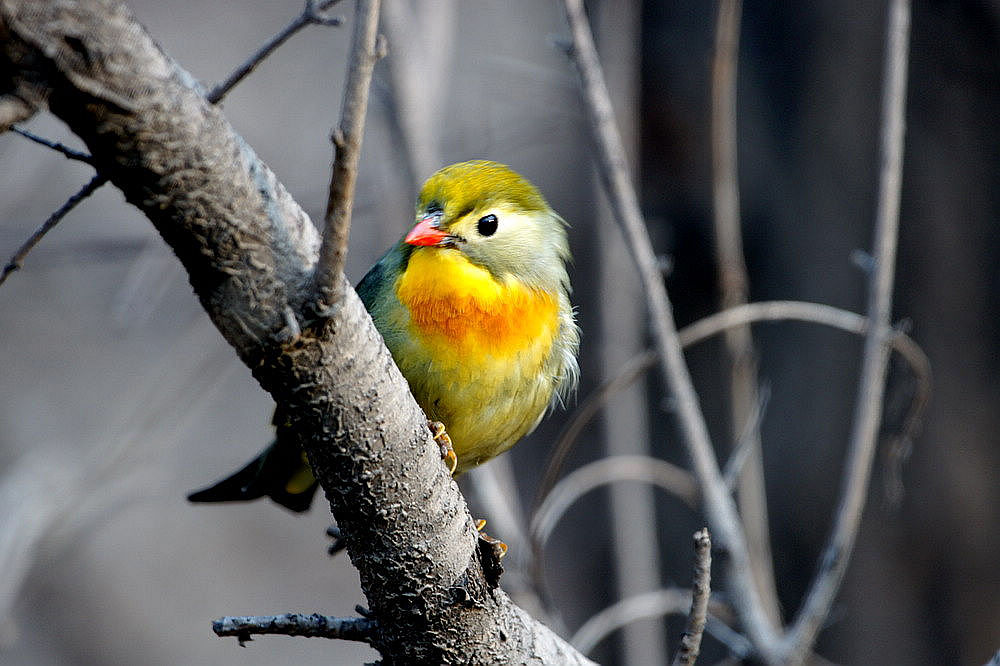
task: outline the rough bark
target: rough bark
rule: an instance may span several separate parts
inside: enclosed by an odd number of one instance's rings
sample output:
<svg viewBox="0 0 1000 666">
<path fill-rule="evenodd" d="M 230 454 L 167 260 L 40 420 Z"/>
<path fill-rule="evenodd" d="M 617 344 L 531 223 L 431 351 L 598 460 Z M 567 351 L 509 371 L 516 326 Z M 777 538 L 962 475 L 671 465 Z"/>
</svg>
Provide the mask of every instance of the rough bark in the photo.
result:
<svg viewBox="0 0 1000 666">
<path fill-rule="evenodd" d="M 325 490 L 378 626 L 372 641 L 388 663 L 590 663 L 516 605 L 484 575 L 476 533 L 462 496 L 443 468 L 420 411 L 356 294 L 348 286 L 342 303 L 327 320 L 311 321 L 304 315 L 320 240 L 311 222 L 270 171 L 205 98 L 203 88 L 158 48 L 124 4 L 110 0 L 82 1 L 0 0 L 0 93 L 15 106 L 38 109 L 44 104 L 86 142 L 100 171 L 148 216 L 188 271 L 194 291 L 219 330 L 274 399 L 306 449 Z"/>
</svg>

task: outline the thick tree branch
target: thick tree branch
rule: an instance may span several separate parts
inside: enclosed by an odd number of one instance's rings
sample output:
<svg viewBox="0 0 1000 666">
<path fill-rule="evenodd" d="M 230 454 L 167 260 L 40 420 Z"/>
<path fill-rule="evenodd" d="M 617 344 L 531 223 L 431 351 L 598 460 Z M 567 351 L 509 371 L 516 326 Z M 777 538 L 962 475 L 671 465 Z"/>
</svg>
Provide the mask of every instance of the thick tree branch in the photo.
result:
<svg viewBox="0 0 1000 666">
<path fill-rule="evenodd" d="M 483 574 L 474 526 L 461 494 L 444 469 L 421 412 L 359 299 L 339 274 L 345 295 L 332 317 L 310 326 L 305 306 L 311 299 L 320 240 L 310 220 L 268 169 L 207 100 L 192 77 L 162 53 L 124 5 L 112 0 L 64 1 L 0 0 L 0 80 L 19 88 L 23 79 L 44 90 L 50 109 L 84 140 L 98 167 L 150 219 L 187 269 L 193 288 L 216 326 L 274 398 L 308 455 L 332 505 L 378 627 L 371 639 L 387 663 L 588 663 L 581 655 L 510 602 L 502 590 L 491 588 Z"/>
</svg>

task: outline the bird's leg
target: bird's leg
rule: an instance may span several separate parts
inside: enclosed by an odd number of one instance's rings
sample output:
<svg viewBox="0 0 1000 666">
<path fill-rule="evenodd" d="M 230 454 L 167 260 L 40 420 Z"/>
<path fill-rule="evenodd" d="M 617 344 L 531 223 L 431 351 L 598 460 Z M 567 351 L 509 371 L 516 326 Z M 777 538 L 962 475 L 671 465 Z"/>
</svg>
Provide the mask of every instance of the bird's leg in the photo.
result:
<svg viewBox="0 0 1000 666">
<path fill-rule="evenodd" d="M 446 432 L 444 424 L 439 421 L 428 421 L 428 425 L 435 441 L 440 447 L 442 458 L 448 466 L 449 473 L 454 475 L 458 462 L 457 456 L 454 450 L 450 436 Z"/>
</svg>

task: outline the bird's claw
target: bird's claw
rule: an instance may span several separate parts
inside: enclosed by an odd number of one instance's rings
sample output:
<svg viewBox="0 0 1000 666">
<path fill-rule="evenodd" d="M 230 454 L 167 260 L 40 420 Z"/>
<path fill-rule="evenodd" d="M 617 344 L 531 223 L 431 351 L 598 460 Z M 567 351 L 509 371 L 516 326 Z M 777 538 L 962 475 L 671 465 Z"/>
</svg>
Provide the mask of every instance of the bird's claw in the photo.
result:
<svg viewBox="0 0 1000 666">
<path fill-rule="evenodd" d="M 435 442 L 439 445 L 442 458 L 448 467 L 449 473 L 454 475 L 458 463 L 458 459 L 453 447 L 451 439 L 447 433 L 444 424 L 439 421 L 429 421 L 428 424 Z"/>
<path fill-rule="evenodd" d="M 484 519 L 476 519 L 474 525 L 477 531 L 479 539 L 487 544 L 496 554 L 497 560 L 501 559 L 507 554 L 508 546 L 500 540 L 485 533 L 484 530 L 487 521 Z"/>
</svg>

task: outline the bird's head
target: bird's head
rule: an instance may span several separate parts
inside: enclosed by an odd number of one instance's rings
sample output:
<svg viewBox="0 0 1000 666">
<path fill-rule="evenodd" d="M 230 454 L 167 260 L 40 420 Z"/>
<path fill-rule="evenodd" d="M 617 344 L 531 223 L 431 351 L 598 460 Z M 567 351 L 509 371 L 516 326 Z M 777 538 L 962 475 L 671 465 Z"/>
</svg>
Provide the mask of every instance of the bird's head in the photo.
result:
<svg viewBox="0 0 1000 666">
<path fill-rule="evenodd" d="M 416 209 L 416 224 L 403 241 L 409 245 L 463 253 L 471 262 L 484 268 L 500 280 L 515 278 L 530 286 L 550 290 L 569 287 L 565 264 L 569 257 L 564 221 L 551 208 L 536 188 L 527 180 L 506 166 L 490 161 L 471 161 L 452 165 L 439 170 L 426 181 L 418 197 Z"/>
</svg>

